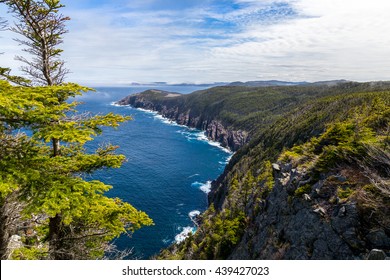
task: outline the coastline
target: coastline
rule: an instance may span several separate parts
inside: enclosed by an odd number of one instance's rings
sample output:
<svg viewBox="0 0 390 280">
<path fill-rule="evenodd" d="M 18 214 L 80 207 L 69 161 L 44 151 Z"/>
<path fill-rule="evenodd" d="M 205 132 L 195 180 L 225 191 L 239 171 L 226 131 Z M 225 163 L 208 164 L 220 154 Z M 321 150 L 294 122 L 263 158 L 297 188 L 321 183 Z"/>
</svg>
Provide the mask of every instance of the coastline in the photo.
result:
<svg viewBox="0 0 390 280">
<path fill-rule="evenodd" d="M 153 115 L 154 119 L 158 120 L 167 125 L 181 127 L 189 130 L 191 134 L 195 134 L 196 138 L 186 138 L 198 141 L 207 143 L 209 145 L 217 148 L 221 150 L 228 155 L 225 162 L 219 162 L 223 165 L 226 166 L 229 162 L 235 153 L 228 148 L 224 147 L 218 142 L 208 138 L 206 135 L 206 131 L 197 129 L 186 125 L 182 125 L 173 120 L 163 116 L 157 111 L 146 109 L 134 107 L 129 104 L 125 105 L 121 105 L 116 102 L 112 102 L 110 105 L 118 107 L 130 107 L 136 110 Z M 202 211 L 196 210 L 192 210 L 188 215 L 193 224 L 192 225 L 182 226 L 178 227 L 179 233 L 175 235 L 174 240 L 172 244 L 178 244 L 185 240 L 190 234 L 194 234 L 198 230 L 199 225 L 196 221 L 196 217 L 202 214 Z M 211 190 L 212 181 L 209 180 L 204 183 L 197 181 L 193 182 L 191 186 L 199 188 L 207 197 Z"/>
<path fill-rule="evenodd" d="M 125 107 L 127 106 L 140 111 L 152 114 L 155 116 L 155 119 L 159 119 L 162 122 L 168 125 L 171 125 L 186 128 L 192 131 L 200 133 L 198 139 L 199 141 L 203 141 L 207 143 L 212 146 L 216 147 L 222 150 L 226 153 L 230 155 L 228 160 L 226 164 L 228 164 L 230 160 L 235 153 L 236 152 L 232 151 L 229 147 L 223 147 L 221 143 L 217 141 L 212 140 L 211 138 L 207 137 L 206 132 L 205 130 L 200 130 L 196 128 L 185 125 L 183 125 L 176 122 L 178 121 L 163 116 L 160 112 L 153 110 L 146 109 L 138 107 L 135 107 L 129 104 L 125 105 L 118 104 L 118 102 L 112 102 L 110 105 L 118 107 Z"/>
</svg>

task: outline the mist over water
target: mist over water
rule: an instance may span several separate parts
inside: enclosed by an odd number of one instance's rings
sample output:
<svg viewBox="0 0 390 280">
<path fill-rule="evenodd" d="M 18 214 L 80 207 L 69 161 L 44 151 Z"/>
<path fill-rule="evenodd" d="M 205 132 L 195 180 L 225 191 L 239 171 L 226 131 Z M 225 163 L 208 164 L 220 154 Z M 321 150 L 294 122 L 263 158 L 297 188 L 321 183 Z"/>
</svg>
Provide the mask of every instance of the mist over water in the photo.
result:
<svg viewBox="0 0 390 280">
<path fill-rule="evenodd" d="M 210 182 L 221 174 L 231 154 L 214 143 L 208 141 L 202 132 L 172 123 L 152 112 L 132 108 L 128 106 L 113 106 L 114 102 L 130 94 L 148 89 L 143 87 L 114 88 L 97 88 L 97 92 L 89 92 L 77 99 L 85 103 L 78 107 L 80 112 L 91 112 L 95 114 L 105 114 L 109 112 L 132 116 L 133 120 L 123 124 L 117 129 L 104 129 L 104 133 L 93 141 L 87 144 L 88 149 L 95 150 L 100 145 L 109 143 L 120 146 L 117 152 L 126 155 L 127 160 L 120 169 L 108 169 L 96 172 L 89 178 L 100 180 L 114 187 L 107 194 L 112 197 L 118 197 L 131 204 L 138 209 L 146 212 L 154 221 L 154 226 L 143 228 L 133 234 L 132 238 L 125 236 L 119 238 L 114 242 L 120 250 L 133 248 L 132 258 L 148 259 L 164 248 L 175 242 L 179 242 L 190 232 L 195 230 L 194 216 L 205 210 L 207 206 L 207 194 L 210 190 Z M 203 88 L 188 86 L 177 86 L 171 87 L 165 86 L 158 89 L 183 93 L 189 93 Z"/>
</svg>

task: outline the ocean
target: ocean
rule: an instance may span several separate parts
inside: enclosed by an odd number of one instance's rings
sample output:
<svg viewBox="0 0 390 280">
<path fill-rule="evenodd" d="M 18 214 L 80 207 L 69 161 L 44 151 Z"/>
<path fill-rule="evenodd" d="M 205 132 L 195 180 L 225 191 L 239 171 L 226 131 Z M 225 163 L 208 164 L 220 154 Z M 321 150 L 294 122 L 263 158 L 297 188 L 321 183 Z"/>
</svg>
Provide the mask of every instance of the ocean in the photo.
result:
<svg viewBox="0 0 390 280">
<path fill-rule="evenodd" d="M 118 152 L 126 156 L 127 160 L 120 169 L 107 169 L 96 172 L 88 179 L 97 179 L 114 187 L 106 194 L 111 197 L 118 197 L 145 212 L 153 219 L 155 225 L 138 230 L 130 237 L 124 235 L 114 241 L 118 250 L 133 250 L 130 259 L 148 259 L 173 243 L 182 241 L 185 235 L 197 229 L 192 218 L 207 208 L 207 194 L 210 189 L 210 182 L 221 174 L 232 154 L 214 142 L 208 141 L 203 132 L 175 124 L 153 112 L 132 108 L 128 106 L 117 106 L 113 103 L 132 93 L 144 91 L 150 87 L 98 87 L 95 92 L 89 92 L 76 99 L 85 103 L 78 106 L 79 112 L 90 112 L 94 114 L 104 114 L 111 112 L 128 116 L 132 116 L 133 120 L 122 124 L 118 129 L 105 128 L 103 134 L 97 137 L 86 145 L 87 149 L 94 150 L 102 144 L 109 143 L 119 146 Z M 192 86 L 162 86 L 153 88 L 186 94 L 204 88 Z"/>
</svg>

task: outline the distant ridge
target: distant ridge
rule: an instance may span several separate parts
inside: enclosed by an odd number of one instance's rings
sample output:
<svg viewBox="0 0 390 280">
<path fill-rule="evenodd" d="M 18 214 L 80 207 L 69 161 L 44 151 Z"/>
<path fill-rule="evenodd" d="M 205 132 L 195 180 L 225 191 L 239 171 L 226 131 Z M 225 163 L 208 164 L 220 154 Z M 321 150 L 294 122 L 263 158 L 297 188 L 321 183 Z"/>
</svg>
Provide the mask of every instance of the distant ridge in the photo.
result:
<svg viewBox="0 0 390 280">
<path fill-rule="evenodd" d="M 230 83 L 229 86 L 242 86 L 259 87 L 278 86 L 288 86 L 303 85 L 310 84 L 307 82 L 291 82 L 275 80 L 268 80 L 266 81 L 253 81 L 241 82 L 239 81 Z"/>
<path fill-rule="evenodd" d="M 241 86 L 258 87 L 279 86 L 292 86 L 313 85 L 323 85 L 332 86 L 344 83 L 352 82 L 350 81 L 342 79 L 341 79 L 339 80 L 322 81 L 314 82 L 305 82 L 307 81 L 299 82 L 291 82 L 275 80 L 259 81 L 255 81 L 241 82 L 239 81 L 228 84 L 231 86 Z"/>
<path fill-rule="evenodd" d="M 245 82 L 237 81 L 229 83 L 229 82 L 200 83 L 175 83 L 159 82 L 141 83 L 133 82 L 128 85 L 133 86 L 146 86 L 150 87 L 157 86 L 193 86 L 206 87 L 229 86 L 257 87 L 287 86 L 335 86 L 348 83 L 357 85 L 362 83 L 357 82 L 343 79 L 337 80 L 320 81 L 312 82 L 308 82 L 304 81 L 298 82 L 293 82 L 276 80 L 254 81 L 249 81 Z M 390 81 L 373 81 L 366 83 L 367 85 L 376 86 L 382 86 L 387 87 L 390 85 Z"/>
<path fill-rule="evenodd" d="M 130 86 L 152 86 L 150 87 L 157 86 L 192 86 L 207 87 L 211 87 L 228 85 L 230 83 L 224 82 L 204 83 L 175 83 L 159 82 L 141 83 L 134 82 L 130 83 Z"/>
</svg>

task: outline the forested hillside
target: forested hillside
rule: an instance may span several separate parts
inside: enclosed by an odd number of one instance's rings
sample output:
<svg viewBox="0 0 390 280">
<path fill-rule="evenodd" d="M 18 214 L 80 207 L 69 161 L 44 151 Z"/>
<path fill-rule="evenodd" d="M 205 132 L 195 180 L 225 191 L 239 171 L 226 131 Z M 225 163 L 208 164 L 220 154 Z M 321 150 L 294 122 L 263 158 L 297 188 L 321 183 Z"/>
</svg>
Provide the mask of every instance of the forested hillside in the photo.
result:
<svg viewBox="0 0 390 280">
<path fill-rule="evenodd" d="M 302 86 L 258 88 L 240 87 L 220 87 L 181 96 L 170 93 L 151 91 L 127 97 L 120 102 L 159 111 L 165 116 L 184 124 L 207 130 L 210 123 L 217 122 L 224 127 L 226 135 L 232 130 L 244 129 L 247 136 L 243 144 L 235 147 L 237 151 L 224 172 L 213 184 L 209 199 L 210 207 L 200 218 L 200 225 L 196 233 L 180 244 L 163 251 L 158 258 L 205 259 L 365 259 L 373 248 L 389 253 L 390 247 L 390 188 L 390 137 L 390 93 L 388 83 L 361 83 L 344 82 L 336 85 L 315 84 Z"/>
<path fill-rule="evenodd" d="M 150 90 L 123 98 L 117 104 L 124 105 L 130 105 L 160 112 L 163 116 L 176 121 L 180 124 L 198 128 L 206 131 L 208 137 L 235 151 L 246 143 L 254 136 L 282 116 L 304 103 L 321 97 L 342 95 L 349 93 L 358 92 L 381 91 L 390 87 L 390 83 L 385 82 L 365 83 L 347 82 L 343 81 L 339 83 L 315 83 L 302 86 L 283 86 L 261 87 L 235 86 L 226 86 L 216 87 L 184 95 L 156 90 Z"/>
</svg>

